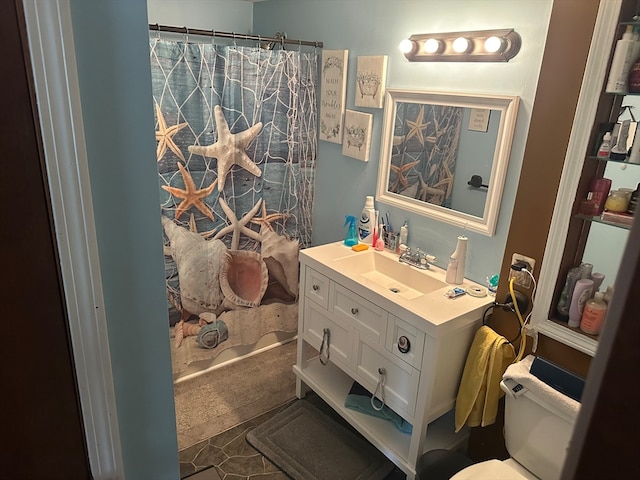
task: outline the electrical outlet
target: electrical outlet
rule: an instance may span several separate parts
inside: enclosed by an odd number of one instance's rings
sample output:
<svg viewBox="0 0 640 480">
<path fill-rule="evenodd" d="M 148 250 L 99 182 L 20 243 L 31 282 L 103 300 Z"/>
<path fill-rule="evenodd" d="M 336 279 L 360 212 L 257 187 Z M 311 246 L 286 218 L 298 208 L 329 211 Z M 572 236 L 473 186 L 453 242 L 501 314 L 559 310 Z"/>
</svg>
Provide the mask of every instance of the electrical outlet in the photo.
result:
<svg viewBox="0 0 640 480">
<path fill-rule="evenodd" d="M 526 289 L 531 288 L 531 278 L 527 272 L 523 271 L 516 271 L 510 268 L 509 273 L 509 281 L 515 277 L 514 284 Z M 529 270 L 532 274 L 535 265 L 535 261 L 533 258 L 525 256 L 520 254 L 514 253 L 512 256 L 511 266 L 512 265 L 518 262 L 526 262 L 529 266 Z"/>
</svg>

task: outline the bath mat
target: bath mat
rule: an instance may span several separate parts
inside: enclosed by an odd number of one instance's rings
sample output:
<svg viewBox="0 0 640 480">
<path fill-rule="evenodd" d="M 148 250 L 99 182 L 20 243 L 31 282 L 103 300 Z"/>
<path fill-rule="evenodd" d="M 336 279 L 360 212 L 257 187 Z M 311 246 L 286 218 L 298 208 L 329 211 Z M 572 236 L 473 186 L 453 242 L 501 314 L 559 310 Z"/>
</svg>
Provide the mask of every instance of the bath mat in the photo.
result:
<svg viewBox="0 0 640 480">
<path fill-rule="evenodd" d="M 269 459 L 294 480 L 381 480 L 393 470 L 394 466 L 386 457 L 364 439 L 352 431 L 341 425 L 305 400 L 298 400 L 294 404 L 248 433 L 247 440 L 253 447 Z"/>
</svg>

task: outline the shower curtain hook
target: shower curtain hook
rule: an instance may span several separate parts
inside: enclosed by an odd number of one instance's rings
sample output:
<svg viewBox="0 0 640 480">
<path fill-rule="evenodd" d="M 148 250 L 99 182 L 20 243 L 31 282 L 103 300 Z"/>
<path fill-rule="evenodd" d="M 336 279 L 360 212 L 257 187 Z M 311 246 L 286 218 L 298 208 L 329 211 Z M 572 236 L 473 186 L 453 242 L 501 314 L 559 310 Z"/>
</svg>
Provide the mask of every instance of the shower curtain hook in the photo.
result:
<svg viewBox="0 0 640 480">
<path fill-rule="evenodd" d="M 238 48 L 237 47 L 236 32 L 234 31 L 232 32 L 233 40 L 233 44 L 234 50 Z"/>
<path fill-rule="evenodd" d="M 301 53 L 302 40 L 300 38 L 299 43 L 299 53 Z"/>
<path fill-rule="evenodd" d="M 183 25 L 184 31 L 184 37 L 185 43 L 189 43 L 189 31 L 188 27 L 184 26 Z"/>
<path fill-rule="evenodd" d="M 257 36 L 258 40 L 257 47 L 259 50 L 261 47 L 261 36 L 259 33 Z"/>
<path fill-rule="evenodd" d="M 161 38 L 160 36 L 161 28 L 158 22 L 155 24 L 156 28 L 156 40 L 160 40 Z"/>
</svg>

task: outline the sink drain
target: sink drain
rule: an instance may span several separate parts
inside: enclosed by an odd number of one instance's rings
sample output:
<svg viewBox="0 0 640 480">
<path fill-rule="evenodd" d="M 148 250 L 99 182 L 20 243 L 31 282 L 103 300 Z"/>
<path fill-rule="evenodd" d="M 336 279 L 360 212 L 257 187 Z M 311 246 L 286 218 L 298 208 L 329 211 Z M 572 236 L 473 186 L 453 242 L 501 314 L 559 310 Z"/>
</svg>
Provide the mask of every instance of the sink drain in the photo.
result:
<svg viewBox="0 0 640 480">
<path fill-rule="evenodd" d="M 390 288 L 389 290 L 394 293 L 398 293 L 401 291 L 397 288 L 393 287 L 394 288 Z"/>
</svg>

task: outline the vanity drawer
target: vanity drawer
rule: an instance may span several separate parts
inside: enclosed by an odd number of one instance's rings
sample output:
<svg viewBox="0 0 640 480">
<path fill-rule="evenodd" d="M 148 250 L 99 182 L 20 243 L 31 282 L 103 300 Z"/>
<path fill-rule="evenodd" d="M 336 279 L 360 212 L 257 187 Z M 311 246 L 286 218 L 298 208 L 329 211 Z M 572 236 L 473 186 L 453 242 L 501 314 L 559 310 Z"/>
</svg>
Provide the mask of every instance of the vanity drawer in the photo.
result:
<svg viewBox="0 0 640 480">
<path fill-rule="evenodd" d="M 386 334 L 387 326 L 387 312 L 374 304 L 344 287 L 338 284 L 334 284 L 332 302 L 333 312 L 336 317 L 345 319 L 347 321 L 363 334 L 383 347 Z"/>
<path fill-rule="evenodd" d="M 304 295 L 308 298 L 312 300 L 325 309 L 328 309 L 330 280 L 325 276 L 306 266 L 305 271 L 305 290 Z"/>
<path fill-rule="evenodd" d="M 357 347 L 356 355 L 356 380 L 372 392 L 374 392 L 379 381 L 379 368 L 385 369 L 385 402 L 400 415 L 407 414 L 413 417 L 415 410 L 416 397 L 420 372 L 388 352 L 371 343 L 365 338 L 361 337 Z"/>
<path fill-rule="evenodd" d="M 303 334 L 304 340 L 320 352 L 325 328 L 329 329 L 330 333 L 329 340 L 329 359 L 338 365 L 353 370 L 352 339 L 351 329 L 345 324 L 338 319 L 333 319 L 328 316 L 326 312 L 321 309 L 312 302 L 305 302 L 304 313 L 304 323 Z"/>
<path fill-rule="evenodd" d="M 422 357 L 424 349 L 425 339 L 425 333 L 421 331 L 399 318 L 393 315 L 389 315 L 387 335 L 386 338 L 386 349 L 405 362 L 419 370 L 421 369 Z"/>
</svg>

